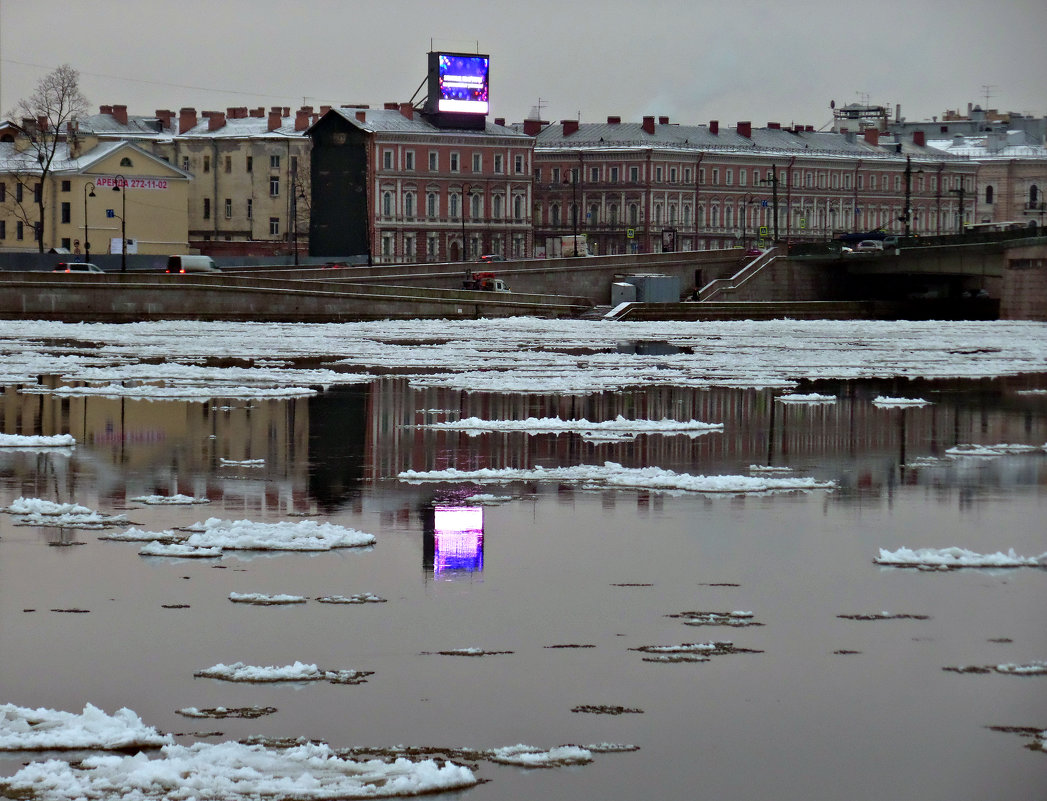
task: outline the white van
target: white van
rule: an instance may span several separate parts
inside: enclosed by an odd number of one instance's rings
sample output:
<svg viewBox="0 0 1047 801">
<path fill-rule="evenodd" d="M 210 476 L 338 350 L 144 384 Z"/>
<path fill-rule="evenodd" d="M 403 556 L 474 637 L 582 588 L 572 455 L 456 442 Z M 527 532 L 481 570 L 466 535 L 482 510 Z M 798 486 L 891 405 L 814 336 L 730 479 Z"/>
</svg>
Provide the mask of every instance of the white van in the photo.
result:
<svg viewBox="0 0 1047 801">
<path fill-rule="evenodd" d="M 173 255 L 169 257 L 166 270 L 167 273 L 191 273 L 220 272 L 213 259 L 209 256 L 193 255 Z"/>
</svg>

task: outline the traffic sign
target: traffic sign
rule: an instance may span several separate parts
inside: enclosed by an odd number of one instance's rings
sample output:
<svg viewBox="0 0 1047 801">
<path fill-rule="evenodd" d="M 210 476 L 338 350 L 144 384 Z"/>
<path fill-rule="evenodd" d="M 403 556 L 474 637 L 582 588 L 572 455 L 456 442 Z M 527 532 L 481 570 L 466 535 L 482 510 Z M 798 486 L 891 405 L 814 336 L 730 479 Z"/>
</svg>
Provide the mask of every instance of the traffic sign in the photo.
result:
<svg viewBox="0 0 1047 801">
<path fill-rule="evenodd" d="M 633 228 L 627 228 L 626 233 L 627 238 L 632 240 L 635 236 L 635 229 Z"/>
</svg>

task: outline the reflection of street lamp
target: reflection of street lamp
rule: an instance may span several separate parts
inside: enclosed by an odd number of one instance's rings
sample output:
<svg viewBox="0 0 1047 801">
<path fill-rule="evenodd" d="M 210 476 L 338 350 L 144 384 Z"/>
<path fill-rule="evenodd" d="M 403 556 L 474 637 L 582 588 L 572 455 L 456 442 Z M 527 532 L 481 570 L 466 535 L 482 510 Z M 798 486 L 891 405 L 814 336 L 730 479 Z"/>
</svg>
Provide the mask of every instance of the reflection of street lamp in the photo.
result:
<svg viewBox="0 0 1047 801">
<path fill-rule="evenodd" d="M 126 272 L 126 253 L 127 249 L 126 230 L 126 178 L 122 175 L 118 175 L 114 177 L 115 183 L 112 191 L 122 192 L 121 235 L 121 272 Z"/>
<path fill-rule="evenodd" d="M 87 182 L 84 187 L 84 236 L 85 262 L 90 262 L 90 248 L 88 238 L 88 210 L 87 197 L 95 197 L 95 184 L 92 182 Z M 87 190 L 90 190 L 89 195 Z"/>
<path fill-rule="evenodd" d="M 914 174 L 911 164 L 911 156 L 906 156 L 906 166 L 904 171 L 905 185 L 905 204 L 902 216 L 898 220 L 904 224 L 904 236 L 908 238 L 911 234 L 911 224 L 913 217 L 911 201 L 912 175 Z M 918 174 L 923 174 L 923 169 L 915 171 Z"/>
</svg>

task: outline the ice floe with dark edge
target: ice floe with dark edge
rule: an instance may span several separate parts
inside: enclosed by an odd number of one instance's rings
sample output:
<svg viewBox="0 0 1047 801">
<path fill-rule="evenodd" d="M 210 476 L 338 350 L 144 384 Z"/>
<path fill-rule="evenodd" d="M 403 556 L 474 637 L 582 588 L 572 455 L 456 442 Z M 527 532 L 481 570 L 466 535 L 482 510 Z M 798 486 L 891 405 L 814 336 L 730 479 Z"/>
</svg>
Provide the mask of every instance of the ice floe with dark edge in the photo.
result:
<svg viewBox="0 0 1047 801">
<path fill-rule="evenodd" d="M 180 505 L 207 504 L 211 502 L 209 499 L 181 494 L 175 494 L 171 495 L 153 495 L 133 497 L 128 500 L 131 502 L 136 502 L 151 505 Z"/>
<path fill-rule="evenodd" d="M 205 521 L 192 524 L 180 532 L 169 530 L 150 532 L 131 529 L 112 539 L 148 542 L 140 549 L 139 554 L 150 556 L 213 556 L 227 550 L 251 550 L 316 552 L 344 548 L 372 546 L 376 540 L 373 535 L 334 524 L 307 520 L 292 522 L 261 523 L 248 520 L 233 521 L 210 517 Z"/>
<path fill-rule="evenodd" d="M 685 625 L 694 626 L 717 626 L 740 627 L 760 626 L 765 625 L 756 621 L 752 612 L 739 610 L 724 612 L 713 612 L 691 611 L 667 615 L 666 617 L 682 619 Z"/>
<path fill-rule="evenodd" d="M 254 666 L 238 662 L 227 665 L 220 663 L 194 673 L 195 677 L 215 679 L 232 682 L 265 683 L 294 682 L 317 682 L 324 681 L 336 684 L 356 684 L 365 683 L 367 676 L 373 675 L 373 671 L 364 671 L 348 669 L 329 670 L 320 668 L 315 664 L 308 664 L 297 661 L 292 665 L 280 666 Z"/>
<path fill-rule="evenodd" d="M 517 481 L 577 483 L 596 488 L 640 489 L 669 492 L 690 492 L 735 494 L 798 491 L 834 488 L 835 482 L 818 480 L 811 478 L 778 478 L 767 476 L 746 476 L 732 475 L 712 476 L 684 474 L 656 467 L 640 468 L 628 468 L 613 462 L 606 462 L 602 465 L 586 465 L 544 468 L 540 466 L 530 469 L 506 468 L 486 468 L 475 470 L 450 469 L 426 471 L 409 470 L 398 473 L 399 480 L 411 483 L 434 482 L 451 482 L 504 483 Z"/>
<path fill-rule="evenodd" d="M 973 673 L 980 674 L 997 673 L 1006 675 L 1027 676 L 1047 675 L 1047 661 L 1036 661 L 1025 664 L 1006 663 L 1004 664 L 977 666 L 972 665 L 943 667 L 945 671 L 960 673 Z"/>
<path fill-rule="evenodd" d="M 460 420 L 421 424 L 416 427 L 439 430 L 462 431 L 472 436 L 493 432 L 503 433 L 521 432 L 533 435 L 543 434 L 580 433 L 594 438 L 603 435 L 611 438 L 632 437 L 642 434 L 677 435 L 699 436 L 706 433 L 723 431 L 723 424 L 702 422 L 697 420 L 679 421 L 670 419 L 652 420 L 630 420 L 620 415 L 612 420 L 595 422 L 584 419 L 563 419 L 559 417 L 527 418 L 522 420 L 500 419 L 464 418 Z"/>
<path fill-rule="evenodd" d="M 121 708 L 111 715 L 88 703 L 80 714 L 44 708 L 33 709 L 4 703 L 0 708 L 0 751 L 49 750 L 109 750 L 133 748 L 154 748 L 173 743 L 173 738 L 147 725 L 131 709 Z"/>
<path fill-rule="evenodd" d="M 947 570 L 965 568 L 994 568 L 1047 567 L 1047 552 L 1036 557 L 1027 557 L 1016 554 L 1013 548 L 1006 553 L 980 554 L 960 547 L 911 549 L 903 547 L 895 551 L 879 549 L 881 555 L 873 560 L 877 564 L 895 567 L 909 567 L 927 570 Z"/>
<path fill-rule="evenodd" d="M 918 407 L 928 405 L 932 402 L 919 398 L 914 398 L 879 396 L 872 401 L 872 405 L 883 408 L 895 408 Z"/>
<path fill-rule="evenodd" d="M 244 604 L 261 605 L 280 605 L 303 604 L 307 602 L 307 598 L 303 596 L 283 594 L 242 593 L 234 592 L 230 592 L 228 597 L 231 602 Z"/>
<path fill-rule="evenodd" d="M 836 403 L 838 397 L 812 393 L 810 394 L 790 394 L 780 395 L 775 398 L 775 401 L 787 404 L 796 404 L 819 405 Z"/>
<path fill-rule="evenodd" d="M 208 708 L 187 707 L 176 710 L 177 714 L 191 718 L 224 719 L 234 718 L 247 719 L 253 719 L 273 714 L 278 711 L 276 707 L 268 706 L 264 707 L 256 706 L 227 708 L 223 706 Z"/>
<path fill-rule="evenodd" d="M 258 801 L 262 799 L 280 799 L 284 801 L 332 801 L 351 798 L 386 798 L 412 796 L 467 788 L 479 783 L 473 771 L 463 766 L 426 760 L 417 762 L 402 758 L 389 763 L 378 760 L 359 762 L 341 757 L 327 745 L 306 743 L 285 749 L 271 749 L 258 745 L 227 742 L 213 744 L 199 743 L 189 746 L 165 745 L 155 760 L 142 753 L 132 756 L 91 756 L 75 764 L 57 760 L 31 763 L 8 778 L 0 778 L 0 791 L 20 797 L 53 800 L 100 801 L 117 798 L 127 801 L 187 801 L 192 798 L 213 801 Z"/>
</svg>

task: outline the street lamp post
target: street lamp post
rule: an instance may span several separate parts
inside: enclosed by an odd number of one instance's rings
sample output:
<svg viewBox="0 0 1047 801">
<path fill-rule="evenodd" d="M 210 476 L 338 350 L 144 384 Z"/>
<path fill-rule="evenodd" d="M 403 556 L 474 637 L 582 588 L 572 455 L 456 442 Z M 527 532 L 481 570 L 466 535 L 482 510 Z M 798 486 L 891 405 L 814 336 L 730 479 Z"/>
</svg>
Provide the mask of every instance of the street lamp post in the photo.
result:
<svg viewBox="0 0 1047 801">
<path fill-rule="evenodd" d="M 126 254 L 127 250 L 126 227 L 126 211 L 127 179 L 122 175 L 118 175 L 114 177 L 115 183 L 113 191 L 121 192 L 122 196 L 121 231 L 121 272 L 126 272 Z"/>
<path fill-rule="evenodd" d="M 958 234 L 964 234 L 964 228 L 965 200 L 966 190 L 963 184 L 963 176 L 960 176 L 960 188 L 948 190 L 950 193 L 958 196 L 959 207 L 958 222 Z"/>
<path fill-rule="evenodd" d="M 776 165 L 772 163 L 772 178 L 761 179 L 759 183 L 770 183 L 772 187 L 772 196 L 773 232 L 775 245 L 779 240 L 778 202 L 778 189 L 779 179 Z"/>
<path fill-rule="evenodd" d="M 92 182 L 87 182 L 84 187 L 84 236 L 85 262 L 90 262 L 90 247 L 88 237 L 88 210 L 87 197 L 95 197 L 95 184 Z"/>
</svg>

